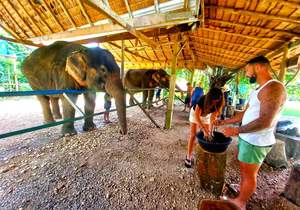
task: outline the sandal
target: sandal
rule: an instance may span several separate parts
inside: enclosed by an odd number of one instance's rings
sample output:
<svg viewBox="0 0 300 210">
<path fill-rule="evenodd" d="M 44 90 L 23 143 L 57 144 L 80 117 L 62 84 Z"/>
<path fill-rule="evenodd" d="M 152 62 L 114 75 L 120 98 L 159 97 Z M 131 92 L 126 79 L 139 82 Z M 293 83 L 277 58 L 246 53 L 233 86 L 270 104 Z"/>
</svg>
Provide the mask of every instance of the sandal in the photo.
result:
<svg viewBox="0 0 300 210">
<path fill-rule="evenodd" d="M 188 159 L 186 156 L 184 163 L 185 161 L 185 165 L 187 168 L 191 168 L 193 164 L 193 160 L 192 159 Z"/>
</svg>

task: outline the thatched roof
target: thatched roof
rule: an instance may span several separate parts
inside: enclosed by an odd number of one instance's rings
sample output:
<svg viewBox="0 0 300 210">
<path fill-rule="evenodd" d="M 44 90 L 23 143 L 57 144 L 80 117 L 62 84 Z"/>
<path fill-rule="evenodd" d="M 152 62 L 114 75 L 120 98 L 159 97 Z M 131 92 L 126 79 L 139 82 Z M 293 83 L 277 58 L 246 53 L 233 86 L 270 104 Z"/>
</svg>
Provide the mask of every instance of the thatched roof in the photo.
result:
<svg viewBox="0 0 300 210">
<path fill-rule="evenodd" d="M 121 52 L 122 40 L 124 40 L 125 50 L 125 67 L 132 68 L 165 67 L 171 65 L 173 51 L 176 44 L 182 47 L 177 59 L 178 67 L 201 68 L 206 64 L 214 66 L 219 65 L 231 68 L 240 68 L 249 60 L 258 55 L 267 55 L 272 61 L 273 68 L 279 70 L 285 47 L 289 49 L 288 58 L 299 54 L 298 45 L 300 37 L 300 5 L 299 0 L 207 0 L 203 2 L 199 0 L 91 0 L 0 0 L 0 26 L 12 34 L 15 39 L 47 44 L 56 40 L 69 40 L 81 43 L 98 42 L 112 51 L 118 61 L 121 61 Z"/>
</svg>

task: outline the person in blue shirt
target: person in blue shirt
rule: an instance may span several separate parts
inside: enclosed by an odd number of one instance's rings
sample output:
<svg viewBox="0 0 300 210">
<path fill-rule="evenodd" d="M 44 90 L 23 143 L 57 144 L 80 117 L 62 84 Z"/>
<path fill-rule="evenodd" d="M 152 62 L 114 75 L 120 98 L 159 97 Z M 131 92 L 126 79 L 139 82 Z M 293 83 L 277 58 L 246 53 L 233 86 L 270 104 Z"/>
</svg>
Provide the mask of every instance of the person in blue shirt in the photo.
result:
<svg viewBox="0 0 300 210">
<path fill-rule="evenodd" d="M 109 119 L 109 113 L 111 106 L 111 96 L 107 93 L 105 93 L 104 98 L 104 107 L 105 111 L 104 116 L 104 123 L 110 123 L 111 121 Z"/>
<path fill-rule="evenodd" d="M 202 82 L 199 82 L 197 88 L 196 86 L 192 92 L 191 97 L 191 103 L 190 105 L 191 107 L 195 105 L 204 93 L 201 83 Z"/>
</svg>

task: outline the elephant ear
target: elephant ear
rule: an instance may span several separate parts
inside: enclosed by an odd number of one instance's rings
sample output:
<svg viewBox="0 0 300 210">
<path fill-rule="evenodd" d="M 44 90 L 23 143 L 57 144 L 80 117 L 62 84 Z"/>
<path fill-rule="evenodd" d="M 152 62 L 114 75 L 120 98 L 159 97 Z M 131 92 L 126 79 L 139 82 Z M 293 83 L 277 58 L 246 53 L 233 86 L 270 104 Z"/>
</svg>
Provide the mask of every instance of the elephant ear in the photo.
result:
<svg viewBox="0 0 300 210">
<path fill-rule="evenodd" d="M 152 73 L 152 78 L 155 82 L 159 84 L 160 78 L 160 74 L 156 72 L 153 74 Z"/>
<path fill-rule="evenodd" d="M 66 71 L 79 85 L 83 87 L 87 87 L 86 77 L 88 64 L 87 65 L 87 60 L 84 54 L 79 51 L 75 51 L 77 52 L 73 52 L 70 56 L 68 56 L 66 63 Z"/>
</svg>

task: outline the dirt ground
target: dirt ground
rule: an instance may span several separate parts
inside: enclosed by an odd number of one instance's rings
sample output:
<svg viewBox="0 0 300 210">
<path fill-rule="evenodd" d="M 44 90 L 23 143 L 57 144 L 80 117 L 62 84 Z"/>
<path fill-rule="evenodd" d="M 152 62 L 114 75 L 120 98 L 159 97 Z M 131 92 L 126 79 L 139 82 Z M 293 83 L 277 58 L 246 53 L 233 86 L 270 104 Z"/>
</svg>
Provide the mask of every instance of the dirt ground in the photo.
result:
<svg viewBox="0 0 300 210">
<path fill-rule="evenodd" d="M 60 138 L 60 126 L 55 127 L 4 139 L 0 139 L 0 209 L 197 209 L 198 202 L 205 198 L 217 198 L 210 193 L 201 189 L 195 169 L 186 169 L 183 163 L 189 132 L 188 113 L 180 111 L 184 108 L 177 104 L 173 118 L 173 127 L 169 130 L 159 129 L 154 126 L 137 107 L 129 108 L 127 113 L 128 117 L 128 134 L 123 136 L 118 133 L 117 117 L 115 113 L 111 114 L 112 124 L 102 124 L 103 118 L 98 116 L 94 119 L 98 128 L 92 132 L 82 133 L 82 121 L 76 122 L 76 127 L 80 134 L 75 136 Z M 259 174 L 257 191 L 248 204 L 247 209 L 252 210 L 264 209 L 283 210 L 300 209 L 281 196 L 280 196 L 289 177 L 290 168 L 286 169 L 274 170 L 264 163 Z M 29 97 L 21 100 L 9 99 L 0 102 L 0 133 L 41 124 L 42 118 L 39 105 L 34 99 Z M 235 141 L 229 147 L 227 155 L 226 183 L 239 183 L 238 164 L 234 157 Z M 150 113 L 163 128 L 165 107 L 160 109 L 153 108 Z M 101 111 L 100 104 L 95 111 Z"/>
</svg>

